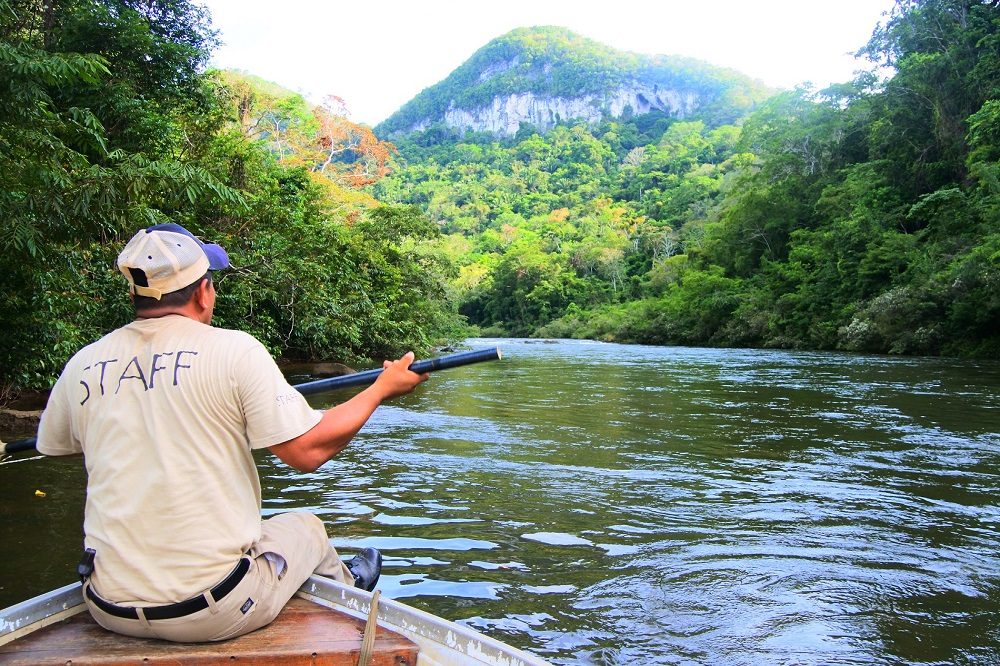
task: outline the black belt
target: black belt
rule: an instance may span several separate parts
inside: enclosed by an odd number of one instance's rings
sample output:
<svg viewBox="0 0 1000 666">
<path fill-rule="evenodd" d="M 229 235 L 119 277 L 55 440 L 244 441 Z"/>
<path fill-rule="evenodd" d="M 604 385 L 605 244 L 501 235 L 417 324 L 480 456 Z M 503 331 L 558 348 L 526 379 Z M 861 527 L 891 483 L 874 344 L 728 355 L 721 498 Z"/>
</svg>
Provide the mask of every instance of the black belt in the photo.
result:
<svg viewBox="0 0 1000 666">
<path fill-rule="evenodd" d="M 147 620 L 169 619 L 186 616 L 204 609 L 209 605 L 203 594 L 183 601 L 167 605 L 159 606 L 143 607 L 143 614 Z M 224 580 L 209 591 L 215 601 L 219 601 L 235 588 L 244 577 L 250 568 L 250 559 L 244 557 Z M 96 606 L 106 613 L 118 617 L 130 619 L 140 619 L 136 607 L 118 606 L 100 598 L 93 590 L 91 586 L 87 586 L 86 594 Z"/>
</svg>

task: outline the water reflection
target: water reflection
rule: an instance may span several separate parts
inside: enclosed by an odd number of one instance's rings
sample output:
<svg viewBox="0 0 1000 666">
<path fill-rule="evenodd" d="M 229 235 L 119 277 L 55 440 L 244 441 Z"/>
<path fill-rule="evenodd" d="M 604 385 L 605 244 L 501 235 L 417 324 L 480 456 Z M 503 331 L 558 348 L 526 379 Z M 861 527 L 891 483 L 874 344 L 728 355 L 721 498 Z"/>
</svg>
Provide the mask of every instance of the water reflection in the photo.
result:
<svg viewBox="0 0 1000 666">
<path fill-rule="evenodd" d="M 636 347 L 596 343 L 502 340 L 505 360 L 438 373 L 419 391 L 381 410 L 343 455 L 312 474 L 298 474 L 265 455 L 260 456 L 266 515 L 298 508 L 321 515 L 336 546 L 346 554 L 370 545 L 385 551 L 382 594 L 461 622 L 563 664 L 829 664 L 991 663 L 1000 648 L 1000 364 L 772 351 Z M 53 558 L 22 557 L 16 564 L 27 576 L 2 579 L 8 603 L 65 582 L 75 560 L 82 502 L 82 475 L 73 462 L 34 460 L 0 468 L 0 506 L 18 503 L 19 511 L 6 510 L 3 537 L 15 552 L 52 552 Z M 64 491 L 46 505 L 23 500 L 37 483 Z M 318 407 L 346 395 L 315 396 Z M 38 524 L 53 525 L 42 538 Z"/>
</svg>

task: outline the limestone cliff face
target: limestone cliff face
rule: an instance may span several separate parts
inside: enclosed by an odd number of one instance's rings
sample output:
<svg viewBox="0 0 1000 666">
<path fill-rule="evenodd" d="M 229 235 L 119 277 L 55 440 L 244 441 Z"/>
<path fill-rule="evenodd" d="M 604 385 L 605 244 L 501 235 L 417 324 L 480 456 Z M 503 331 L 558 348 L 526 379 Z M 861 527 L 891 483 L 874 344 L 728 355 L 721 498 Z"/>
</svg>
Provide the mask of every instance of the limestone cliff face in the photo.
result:
<svg viewBox="0 0 1000 666">
<path fill-rule="evenodd" d="M 685 118 L 696 112 L 703 100 L 696 92 L 664 89 L 660 87 L 636 82 L 607 95 L 587 95 L 579 97 L 555 97 L 526 92 L 494 97 L 489 105 L 471 109 L 458 109 L 453 102 L 445 112 L 442 120 L 448 127 L 487 132 L 507 137 L 516 133 L 522 123 L 528 123 L 543 131 L 550 129 L 562 120 L 579 119 L 595 123 L 606 117 L 619 118 L 628 108 L 636 115 L 658 110 L 678 118 Z M 430 124 L 430 120 L 426 119 L 409 127 L 407 131 L 425 130 Z"/>
<path fill-rule="evenodd" d="M 629 109 L 634 116 L 656 111 L 675 118 L 699 117 L 710 123 L 723 124 L 741 116 L 770 93 L 740 73 L 681 56 L 651 56 L 620 51 L 557 27 L 519 28 L 485 45 L 445 79 L 421 92 L 374 129 L 381 136 L 393 137 L 430 129 L 434 138 L 440 126 L 461 136 L 464 129 L 511 137 L 525 122 L 544 132 L 561 122 L 580 120 L 596 123 L 606 118 L 619 118 Z"/>
</svg>

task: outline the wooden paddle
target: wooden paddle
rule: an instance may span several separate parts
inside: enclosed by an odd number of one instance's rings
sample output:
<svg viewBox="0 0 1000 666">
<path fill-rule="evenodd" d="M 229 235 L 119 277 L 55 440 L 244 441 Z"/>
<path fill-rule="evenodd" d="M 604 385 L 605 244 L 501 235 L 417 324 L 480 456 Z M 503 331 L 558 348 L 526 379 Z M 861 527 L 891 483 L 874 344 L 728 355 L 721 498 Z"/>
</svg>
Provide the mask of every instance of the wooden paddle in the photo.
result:
<svg viewBox="0 0 1000 666">
<path fill-rule="evenodd" d="M 416 361 L 410 365 L 410 370 L 419 374 L 481 362 L 502 359 L 501 350 L 497 347 L 456 353 L 431 359 Z M 298 384 L 294 386 L 302 395 L 310 395 L 343 388 L 372 384 L 384 370 L 380 368 Z M 13 453 L 34 449 L 38 438 L 33 437 L 8 443 L 0 443 L 0 454 Z"/>
</svg>

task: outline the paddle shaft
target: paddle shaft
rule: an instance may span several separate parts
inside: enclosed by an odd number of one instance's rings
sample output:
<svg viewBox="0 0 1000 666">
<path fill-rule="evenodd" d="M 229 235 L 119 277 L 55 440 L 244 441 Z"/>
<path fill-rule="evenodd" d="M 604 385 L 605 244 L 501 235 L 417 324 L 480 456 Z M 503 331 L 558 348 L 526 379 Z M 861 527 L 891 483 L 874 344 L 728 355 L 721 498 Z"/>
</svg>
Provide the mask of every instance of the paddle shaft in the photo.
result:
<svg viewBox="0 0 1000 666">
<path fill-rule="evenodd" d="M 432 359 L 416 361 L 410 366 L 410 370 L 419 374 L 487 361 L 502 359 L 500 348 L 492 348 L 456 353 Z M 373 369 L 365 371 L 298 384 L 293 387 L 304 395 L 311 395 L 338 389 L 371 384 L 383 373 L 384 369 Z M 38 439 L 33 437 L 8 443 L 0 443 L 0 454 L 13 453 L 34 449 Z"/>
<path fill-rule="evenodd" d="M 419 374 L 486 361 L 501 359 L 499 347 L 452 354 L 432 359 L 416 361 L 410 365 L 410 370 Z M 380 368 L 345 375 L 318 380 L 296 385 L 295 388 L 304 395 L 311 395 L 341 388 L 372 384 L 381 375 L 384 370 Z"/>
</svg>

